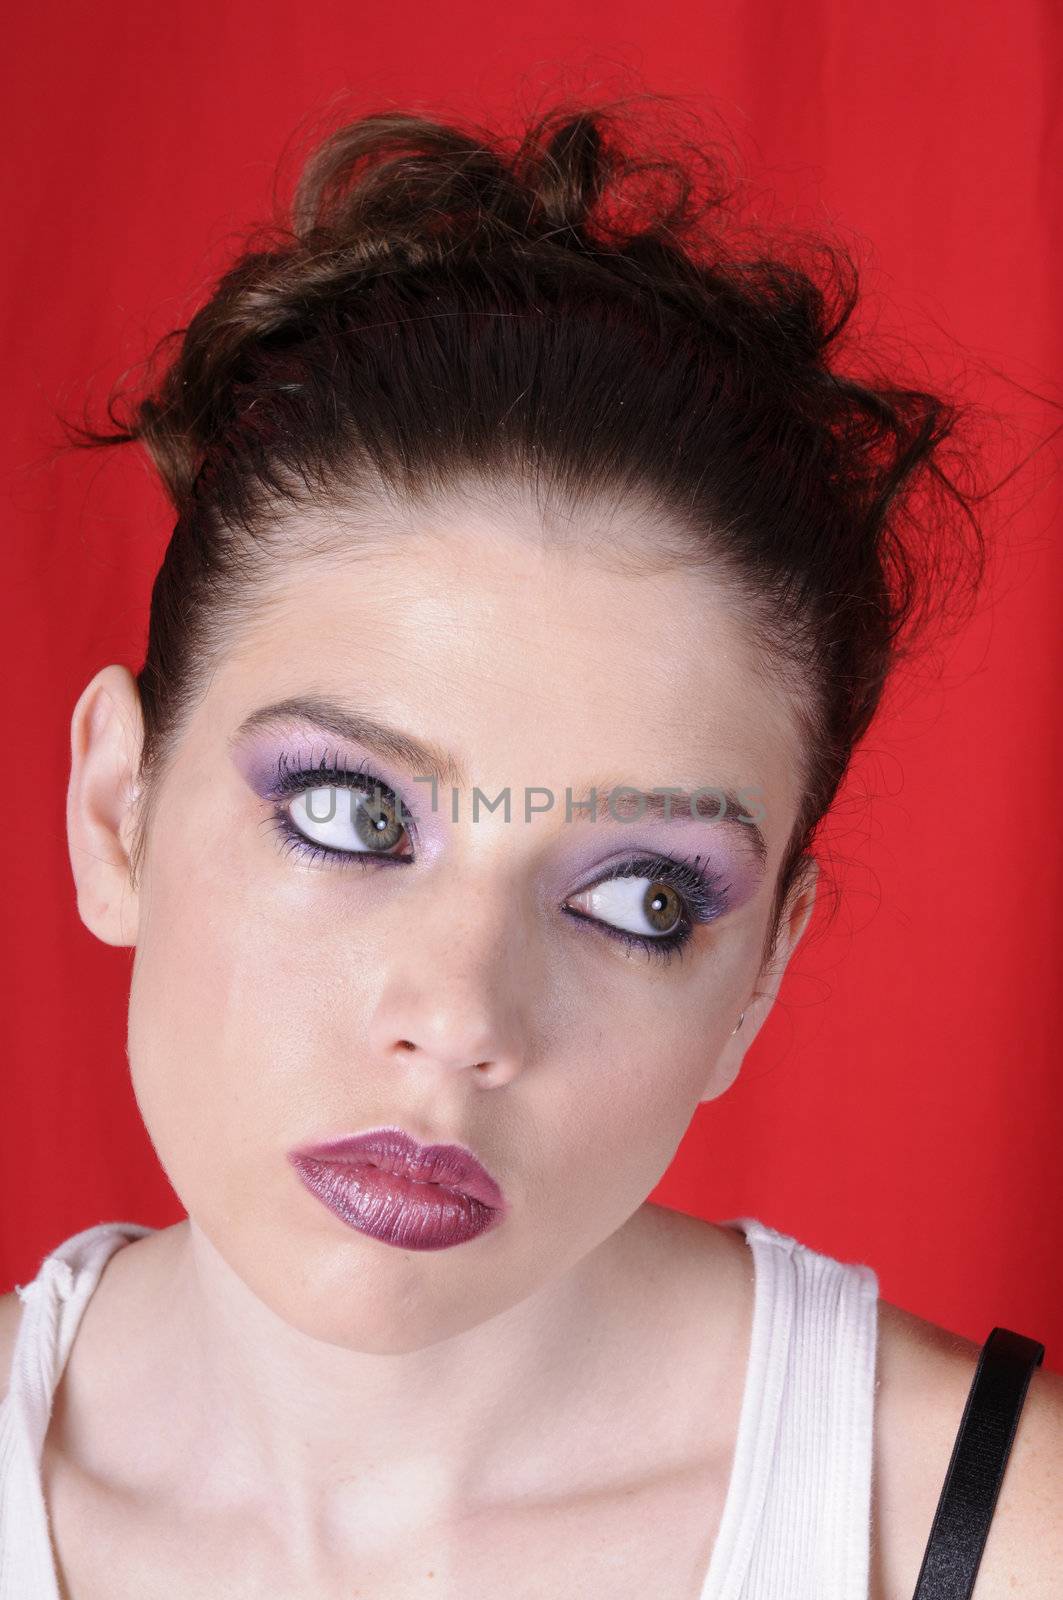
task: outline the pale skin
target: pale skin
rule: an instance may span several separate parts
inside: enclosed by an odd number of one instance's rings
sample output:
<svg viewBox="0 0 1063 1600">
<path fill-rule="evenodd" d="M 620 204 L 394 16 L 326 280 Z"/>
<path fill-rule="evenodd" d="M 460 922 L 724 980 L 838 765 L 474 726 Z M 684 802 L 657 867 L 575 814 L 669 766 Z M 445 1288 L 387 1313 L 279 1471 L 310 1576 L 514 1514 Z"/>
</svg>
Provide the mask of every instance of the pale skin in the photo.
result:
<svg viewBox="0 0 1063 1600">
<path fill-rule="evenodd" d="M 68 829 L 80 916 L 98 939 L 135 950 L 128 1039 L 133 1084 L 148 1132 L 189 1219 L 118 1251 L 90 1301 L 59 1392 L 45 1452 L 45 1480 L 67 1600 L 126 1594 L 384 1600 L 475 1594 L 698 1597 L 727 1490 L 752 1318 L 752 1263 L 739 1233 L 647 1204 L 698 1107 L 726 1091 L 763 1023 L 814 907 L 812 875 L 786 908 L 777 960 L 761 966 L 771 891 L 797 805 L 800 747 L 792 708 L 763 676 L 723 587 L 690 570 L 621 571 L 577 550 L 548 550 L 526 510 L 504 522 L 468 503 L 427 511 L 372 555 L 287 566 L 262 617 L 234 637 L 185 729 L 159 792 L 139 881 L 131 874 L 134 784 L 142 727 L 136 686 L 126 667 L 107 665 L 85 687 L 72 716 Z M 309 863 L 282 851 L 235 730 L 264 704 L 311 693 L 360 708 L 452 754 L 487 796 L 511 788 L 515 813 L 450 816 L 448 791 L 410 868 Z M 642 787 L 711 784 L 759 791 L 767 856 L 758 875 L 737 843 L 724 858 L 746 887 L 725 913 L 695 928 L 681 958 L 658 963 L 559 908 L 584 908 L 593 865 L 634 853 L 632 823 L 564 821 L 563 804 L 523 821 L 525 788 L 577 793 L 605 776 Z M 424 1141 L 467 1143 L 503 1186 L 510 1208 L 503 1227 L 447 1251 L 404 1251 L 346 1228 L 301 1188 L 284 1158 L 292 1145 L 396 1122 Z M 870 1600 L 910 1596 L 977 1353 L 967 1341 L 881 1302 Z M 1049 1597 L 1063 1564 L 1060 1502 L 1063 1378 L 1035 1373 L 976 1589 L 976 1597 Z M 307 727 L 268 736 L 269 749 L 336 752 L 392 784 L 408 775 L 369 751 Z M 683 857 L 717 850 L 715 824 L 640 824 L 637 844 Z M 13 1294 L 0 1302 L 0 1371 L 6 1376 L 19 1307 Z M 638 548 L 639 524 L 618 518 L 608 537 Z"/>
</svg>

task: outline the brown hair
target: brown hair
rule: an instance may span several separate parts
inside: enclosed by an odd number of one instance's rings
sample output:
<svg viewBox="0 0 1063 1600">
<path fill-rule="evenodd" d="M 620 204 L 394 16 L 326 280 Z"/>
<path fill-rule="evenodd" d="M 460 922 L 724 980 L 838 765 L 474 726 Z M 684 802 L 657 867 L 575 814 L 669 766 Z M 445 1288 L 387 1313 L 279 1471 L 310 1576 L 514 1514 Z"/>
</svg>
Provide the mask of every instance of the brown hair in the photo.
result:
<svg viewBox="0 0 1063 1600">
<path fill-rule="evenodd" d="M 321 140 L 302 170 L 287 218 L 255 233 L 199 311 L 152 354 L 176 345 L 161 377 L 121 423 L 109 399 L 110 431 L 71 429 L 75 444 L 144 443 L 178 516 L 152 592 L 146 655 L 137 680 L 145 720 L 135 878 L 154 783 L 234 624 L 251 611 L 267 552 L 293 557 L 358 545 L 359 533 L 333 522 L 329 542 L 294 549 L 285 509 L 406 507 L 449 492 L 462 479 L 493 489 L 530 484 L 560 493 L 567 510 L 600 496 L 659 509 L 678 534 L 647 534 L 648 554 L 707 567 L 726 581 L 759 649 L 759 661 L 792 693 L 804 744 L 801 804 L 780 867 L 765 953 L 773 953 L 782 911 L 894 666 L 948 590 L 974 593 L 984 572 L 984 539 L 956 475 L 946 471 L 942 448 L 963 413 L 945 398 L 839 369 L 840 338 L 858 302 L 856 267 L 841 247 L 807 239 L 797 253 L 740 226 L 728 163 L 708 140 L 668 154 L 626 124 L 632 99 L 664 105 L 669 96 L 635 96 L 603 106 L 557 106 L 532 120 L 511 147 L 502 136 L 395 110 L 356 118 Z"/>
</svg>

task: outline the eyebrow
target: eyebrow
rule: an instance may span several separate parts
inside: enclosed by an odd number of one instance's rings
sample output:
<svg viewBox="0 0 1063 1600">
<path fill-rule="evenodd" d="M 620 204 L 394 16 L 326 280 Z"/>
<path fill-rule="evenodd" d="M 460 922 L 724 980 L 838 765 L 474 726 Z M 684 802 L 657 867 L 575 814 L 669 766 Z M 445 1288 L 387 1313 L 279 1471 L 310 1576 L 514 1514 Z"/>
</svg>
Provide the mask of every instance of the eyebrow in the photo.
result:
<svg viewBox="0 0 1063 1600">
<path fill-rule="evenodd" d="M 407 770 L 460 790 L 470 786 L 464 766 L 439 746 L 409 735 L 366 713 L 324 696 L 294 696 L 259 708 L 245 718 L 227 740 L 231 748 L 261 729 L 297 721 L 307 722 L 340 739 L 365 746 Z M 767 857 L 767 842 L 761 829 L 746 813 L 746 805 L 732 789 L 708 783 L 688 792 L 676 786 L 659 786 L 669 790 L 668 794 L 644 791 L 615 779 L 598 781 L 570 803 L 574 812 L 589 807 L 593 795 L 600 801 L 614 790 L 622 790 L 611 814 L 621 816 L 630 806 L 641 804 L 640 816 L 658 817 L 686 823 L 712 822 L 741 834 L 761 865 Z M 690 809 L 693 794 L 710 794 L 717 814 L 707 817 Z"/>
</svg>

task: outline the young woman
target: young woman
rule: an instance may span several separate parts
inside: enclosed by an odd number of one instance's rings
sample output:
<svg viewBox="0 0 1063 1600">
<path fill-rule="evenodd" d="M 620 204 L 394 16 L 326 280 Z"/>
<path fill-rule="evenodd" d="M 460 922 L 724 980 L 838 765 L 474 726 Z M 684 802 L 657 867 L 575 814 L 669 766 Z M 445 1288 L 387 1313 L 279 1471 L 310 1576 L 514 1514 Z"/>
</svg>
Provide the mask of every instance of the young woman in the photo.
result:
<svg viewBox="0 0 1063 1600">
<path fill-rule="evenodd" d="M 85 442 L 141 441 L 171 493 L 178 520 L 154 587 L 145 664 L 100 669 L 74 708 L 67 820 L 80 917 L 103 942 L 135 948 L 127 1047 L 138 1106 L 188 1220 L 167 1229 L 102 1223 L 63 1243 L 4 1305 L 0 1429 L 0 1595 L 44 1600 L 488 1597 L 600 1600 L 898 1600 L 912 1593 L 979 1351 L 881 1300 L 872 1267 L 834 1261 L 750 1217 L 713 1224 L 648 1204 L 697 1107 L 727 1090 L 769 1011 L 815 902 L 814 840 L 910 628 L 941 596 L 921 586 L 911 505 L 924 492 L 968 526 L 939 457 L 953 414 L 933 395 L 862 384 L 829 360 L 854 300 L 844 261 L 826 252 L 819 272 L 730 247 L 719 193 L 700 199 L 693 163 L 654 162 L 625 147 L 620 116 L 601 108 L 544 117 L 517 147 L 410 115 L 367 116 L 325 140 L 302 173 L 289 229 L 254 243 L 218 285 L 127 424 Z M 978 1579 L 978 1599 L 1058 1593 L 1061 1378 L 1034 1373 Z"/>
</svg>

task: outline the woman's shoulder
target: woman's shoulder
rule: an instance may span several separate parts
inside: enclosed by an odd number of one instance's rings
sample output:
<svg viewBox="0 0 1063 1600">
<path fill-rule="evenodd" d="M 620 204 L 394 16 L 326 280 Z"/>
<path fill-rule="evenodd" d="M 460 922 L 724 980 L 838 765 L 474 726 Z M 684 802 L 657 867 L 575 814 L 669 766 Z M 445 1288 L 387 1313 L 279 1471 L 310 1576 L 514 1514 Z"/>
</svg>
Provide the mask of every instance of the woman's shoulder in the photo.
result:
<svg viewBox="0 0 1063 1600">
<path fill-rule="evenodd" d="M 0 1296 L 0 1405 L 7 1398 L 10 1388 L 13 1359 L 24 1307 L 31 1294 L 57 1294 L 63 1301 L 72 1301 L 67 1314 L 76 1324 L 106 1265 L 123 1246 L 159 1236 L 160 1231 L 149 1225 L 132 1222 L 103 1222 L 85 1228 L 65 1239 L 41 1260 L 36 1277 L 26 1284 Z"/>
<path fill-rule="evenodd" d="M 981 1348 L 977 1343 L 879 1299 L 872 1505 L 872 1564 L 870 1600 L 906 1600 L 912 1594 Z M 978 1574 L 975 1600 L 1010 1600 L 1017 1591 L 1029 1600 L 1047 1600 L 1058 1595 L 1063 1561 L 1063 1375 L 1040 1367 L 1033 1372 Z"/>
</svg>

